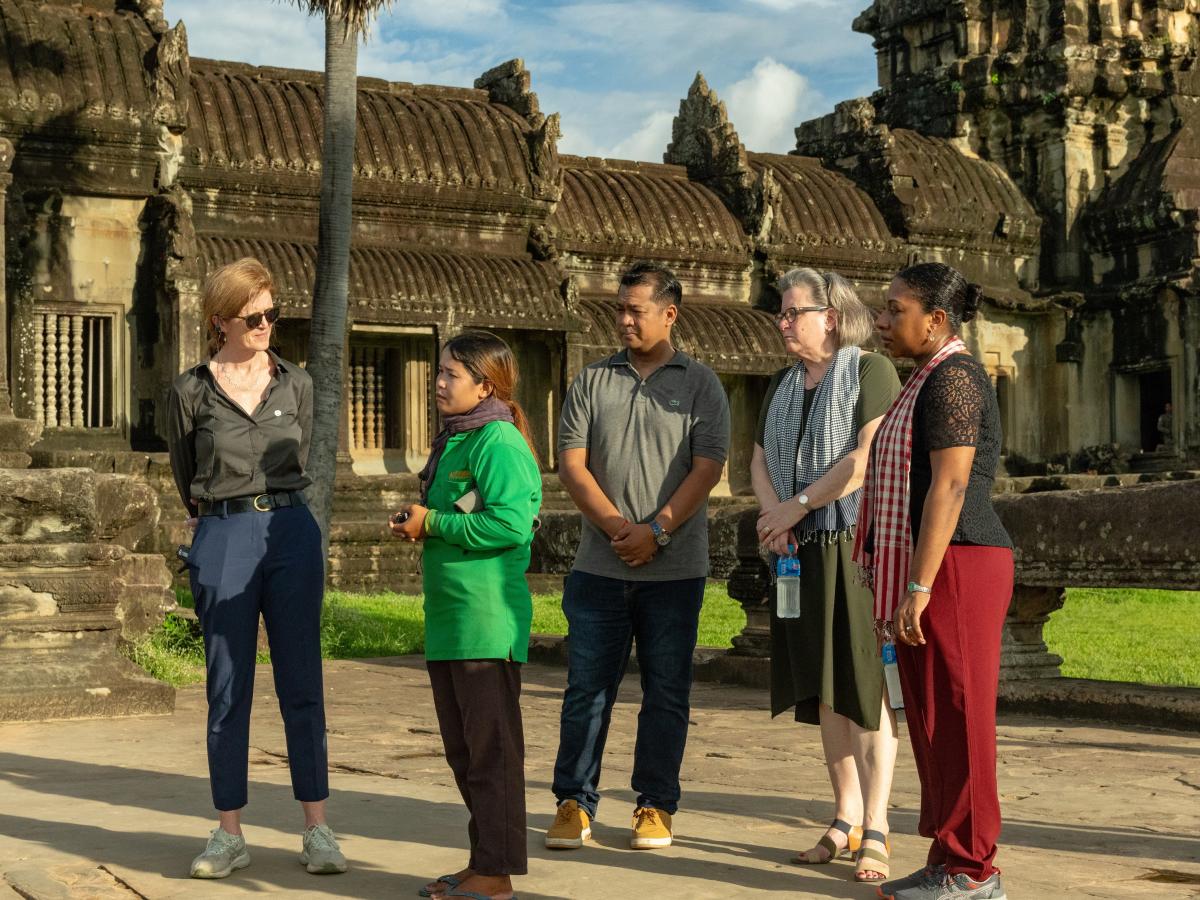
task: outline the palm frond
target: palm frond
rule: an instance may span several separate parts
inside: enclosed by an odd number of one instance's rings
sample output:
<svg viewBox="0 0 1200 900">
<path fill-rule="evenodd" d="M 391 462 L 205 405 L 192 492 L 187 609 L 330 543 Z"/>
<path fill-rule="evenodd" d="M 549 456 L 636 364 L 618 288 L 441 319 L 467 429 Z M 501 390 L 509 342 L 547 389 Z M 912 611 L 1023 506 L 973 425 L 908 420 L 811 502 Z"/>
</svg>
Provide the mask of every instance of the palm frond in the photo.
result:
<svg viewBox="0 0 1200 900">
<path fill-rule="evenodd" d="M 365 36 L 368 28 L 374 18 L 382 11 L 391 6 L 392 0 L 289 0 L 309 15 L 326 17 L 343 22 L 349 30 Z"/>
</svg>

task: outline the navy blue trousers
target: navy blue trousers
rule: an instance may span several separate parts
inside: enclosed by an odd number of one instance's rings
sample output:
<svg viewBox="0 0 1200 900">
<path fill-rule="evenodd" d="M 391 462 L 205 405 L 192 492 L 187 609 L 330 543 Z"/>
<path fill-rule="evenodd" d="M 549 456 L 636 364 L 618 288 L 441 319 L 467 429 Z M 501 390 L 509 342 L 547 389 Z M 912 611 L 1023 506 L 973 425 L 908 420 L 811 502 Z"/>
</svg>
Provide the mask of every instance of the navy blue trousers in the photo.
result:
<svg viewBox="0 0 1200 900">
<path fill-rule="evenodd" d="M 208 702 L 207 747 L 213 803 L 218 810 L 229 811 L 246 806 L 249 735 L 260 612 L 269 638 L 275 688 L 284 723 L 293 794 L 299 801 L 320 801 L 328 797 L 328 769 L 320 645 L 320 625 L 324 580 L 319 528 L 307 507 L 300 506 L 200 518 L 189 557 L 191 587 L 205 642 Z"/>
<path fill-rule="evenodd" d="M 679 775 L 688 732 L 694 652 L 706 578 L 659 582 L 619 580 L 573 570 L 565 581 L 563 607 L 568 623 L 568 681 L 561 712 L 559 749 L 554 772 L 553 793 L 560 802 L 573 798 L 594 818 L 599 799 L 601 764 L 613 707 L 635 640 L 643 694 L 639 716 L 631 785 L 637 796 L 637 804 L 675 814 L 681 794 Z"/>
</svg>

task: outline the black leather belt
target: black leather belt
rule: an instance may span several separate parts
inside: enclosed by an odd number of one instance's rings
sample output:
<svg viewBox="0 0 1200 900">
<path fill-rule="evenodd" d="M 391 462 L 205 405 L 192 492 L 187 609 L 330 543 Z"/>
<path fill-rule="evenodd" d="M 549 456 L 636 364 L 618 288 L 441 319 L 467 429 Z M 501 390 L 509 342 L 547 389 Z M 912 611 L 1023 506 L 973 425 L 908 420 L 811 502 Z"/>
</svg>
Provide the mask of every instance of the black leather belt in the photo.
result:
<svg viewBox="0 0 1200 900">
<path fill-rule="evenodd" d="M 307 501 L 303 493 L 298 491 L 282 491 L 234 498 L 211 502 L 199 502 L 198 507 L 200 516 L 228 515 L 254 511 L 262 512 L 271 511 L 282 507 L 305 506 Z"/>
</svg>

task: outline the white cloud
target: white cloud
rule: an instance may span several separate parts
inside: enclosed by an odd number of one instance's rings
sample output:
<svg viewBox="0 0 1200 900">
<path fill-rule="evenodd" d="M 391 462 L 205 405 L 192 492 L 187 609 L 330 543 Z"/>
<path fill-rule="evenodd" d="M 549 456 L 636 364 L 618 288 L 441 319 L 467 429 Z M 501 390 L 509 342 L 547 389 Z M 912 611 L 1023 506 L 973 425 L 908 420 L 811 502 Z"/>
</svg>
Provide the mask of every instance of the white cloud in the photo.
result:
<svg viewBox="0 0 1200 900">
<path fill-rule="evenodd" d="M 749 75 L 733 84 L 721 94 L 725 100 L 730 117 L 742 141 L 748 149 L 773 152 L 787 152 L 795 147 L 794 129 L 801 122 L 825 107 L 826 102 L 803 75 L 767 56 L 759 61 Z"/>
<path fill-rule="evenodd" d="M 253 27 L 246 27 L 247 4 L 238 0 L 170 0 L 165 6 L 165 14 L 172 25 L 181 19 L 185 24 L 191 54 L 203 57 L 244 62 L 259 65 L 322 70 L 324 65 L 324 24 L 321 18 L 308 15 L 296 7 L 279 3 L 255 2 Z"/>
<path fill-rule="evenodd" d="M 612 158 L 654 162 L 662 162 L 663 155 L 671 138 L 674 113 L 665 111 L 656 111 L 645 117 L 637 131 L 615 144 L 605 155 Z"/>
<path fill-rule="evenodd" d="M 502 25 L 506 15 L 504 0 L 410 0 L 395 0 L 392 7 L 382 16 L 402 29 L 421 28 L 438 31 L 472 33 L 493 30 Z"/>
</svg>

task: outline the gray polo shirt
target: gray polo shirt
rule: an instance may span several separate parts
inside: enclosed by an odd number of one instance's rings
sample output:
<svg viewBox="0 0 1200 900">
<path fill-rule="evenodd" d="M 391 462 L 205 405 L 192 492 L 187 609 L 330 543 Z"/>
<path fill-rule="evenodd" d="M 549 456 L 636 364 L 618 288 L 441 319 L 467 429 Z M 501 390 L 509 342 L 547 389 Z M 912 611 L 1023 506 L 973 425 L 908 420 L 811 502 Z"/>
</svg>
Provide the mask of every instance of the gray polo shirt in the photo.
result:
<svg viewBox="0 0 1200 900">
<path fill-rule="evenodd" d="M 656 516 L 691 471 L 693 457 L 704 457 L 725 463 L 730 441 L 730 414 L 725 392 L 715 372 L 681 352 L 643 381 L 624 351 L 586 367 L 573 383 L 564 400 L 558 450 L 588 448 L 588 467 L 603 491 L 628 521 L 647 524 Z M 633 569 L 618 558 L 607 535 L 584 516 L 574 567 L 582 572 L 629 581 L 664 581 L 703 577 L 709 573 L 707 501 L 673 533 L 671 543 L 645 565 Z"/>
</svg>

